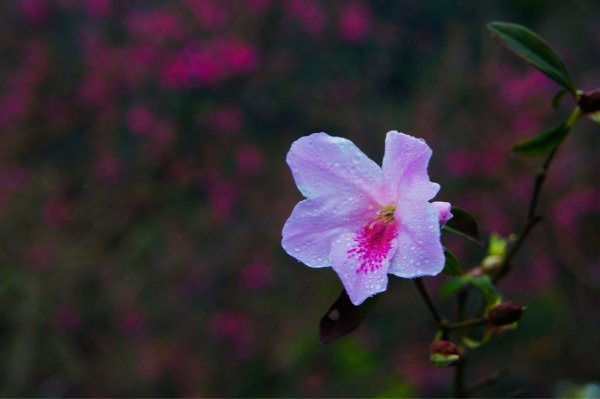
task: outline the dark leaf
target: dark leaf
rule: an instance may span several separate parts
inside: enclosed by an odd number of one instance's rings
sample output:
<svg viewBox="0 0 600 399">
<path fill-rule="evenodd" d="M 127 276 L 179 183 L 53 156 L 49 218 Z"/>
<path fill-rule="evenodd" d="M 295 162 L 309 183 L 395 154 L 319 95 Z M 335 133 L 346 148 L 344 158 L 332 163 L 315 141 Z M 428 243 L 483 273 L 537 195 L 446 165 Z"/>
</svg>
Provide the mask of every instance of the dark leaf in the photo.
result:
<svg viewBox="0 0 600 399">
<path fill-rule="evenodd" d="M 477 223 L 473 216 L 461 208 L 452 207 L 451 211 L 453 216 L 444 226 L 442 230 L 462 236 L 480 245 L 482 245 L 481 241 L 480 241 Z"/>
<path fill-rule="evenodd" d="M 566 124 L 562 124 L 533 138 L 516 143 L 512 148 L 513 152 L 526 156 L 542 156 L 550 153 L 556 149 L 562 142 L 568 134 L 571 128 Z"/>
<path fill-rule="evenodd" d="M 324 343 L 329 343 L 350 333 L 360 326 L 379 300 L 381 295 L 377 295 L 368 299 L 359 306 L 353 305 L 344 289 L 343 289 L 338 298 L 323 317 L 320 322 L 320 340 Z"/>
<path fill-rule="evenodd" d="M 472 279 L 471 275 L 467 274 L 467 275 L 460 276 L 449 280 L 443 284 L 440 290 L 440 297 L 443 301 L 456 293 L 462 288 L 469 283 Z"/>
<path fill-rule="evenodd" d="M 507 50 L 523 60 L 546 75 L 551 79 L 563 86 L 576 97 L 576 91 L 571 78 L 563 61 L 548 45 L 541 37 L 523 26 L 516 24 L 501 22 L 493 22 L 486 25 L 493 35 L 494 40 Z"/>
<path fill-rule="evenodd" d="M 459 276 L 463 274 L 462 265 L 461 267 L 460 263 L 452 253 L 448 249 L 444 249 L 445 260 L 445 264 L 442 273 L 447 275 L 454 276 Z"/>
</svg>

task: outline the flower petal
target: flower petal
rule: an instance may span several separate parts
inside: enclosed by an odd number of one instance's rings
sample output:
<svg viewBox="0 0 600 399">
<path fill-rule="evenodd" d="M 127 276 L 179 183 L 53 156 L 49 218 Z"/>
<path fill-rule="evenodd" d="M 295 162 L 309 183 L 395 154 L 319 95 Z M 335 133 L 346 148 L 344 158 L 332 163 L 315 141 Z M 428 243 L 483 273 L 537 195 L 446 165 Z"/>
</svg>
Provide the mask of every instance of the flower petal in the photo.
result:
<svg viewBox="0 0 600 399">
<path fill-rule="evenodd" d="M 387 285 L 388 279 L 387 275 L 390 264 L 390 259 L 394 256 L 396 249 L 394 236 L 390 237 L 389 246 L 381 258 L 377 259 L 375 266 L 371 261 L 374 259 L 370 259 L 365 262 L 364 254 L 357 250 L 357 245 L 360 246 L 361 240 L 361 232 L 354 233 L 346 232 L 333 241 L 331 253 L 332 267 L 336 272 L 340 278 L 351 301 L 354 305 L 358 306 L 368 298 L 387 289 Z"/>
<path fill-rule="evenodd" d="M 439 214 L 437 209 L 432 203 L 416 201 L 409 202 L 399 201 L 394 215 L 398 225 L 397 250 L 396 255 L 391 262 L 389 273 L 404 278 L 412 278 L 422 276 L 431 276 L 439 274 L 444 267 L 445 259 L 440 238 Z"/>
<path fill-rule="evenodd" d="M 451 211 L 451 204 L 447 202 L 435 201 L 431 203 L 436 207 L 437 211 L 438 209 L 439 218 L 439 222 L 440 226 L 442 226 L 446 224 L 453 216 L 452 212 Z"/>
<path fill-rule="evenodd" d="M 376 205 L 366 198 L 359 199 L 352 197 L 341 197 L 335 195 L 313 198 L 304 200 L 297 204 L 284 226 L 282 233 L 282 245 L 287 253 L 310 267 L 317 268 L 331 266 L 330 255 L 332 240 L 340 235 L 348 229 L 357 228 L 371 219 L 376 212 Z"/>
<path fill-rule="evenodd" d="M 385 184 L 389 192 L 389 196 L 393 199 L 401 198 L 416 199 L 427 201 L 434 197 L 440 189 L 439 185 L 430 181 L 427 171 L 428 165 L 432 152 L 428 145 L 423 140 L 395 131 L 391 131 L 387 133 L 385 144 L 385 152 L 383 160 L 382 167 Z"/>
<path fill-rule="evenodd" d="M 323 195 L 337 194 L 340 190 L 350 193 L 361 193 L 372 196 L 377 193 L 382 184 L 382 175 L 381 168 L 350 141 L 343 138 L 330 136 L 325 133 L 316 133 L 300 138 L 293 143 L 287 157 L 287 162 L 290 167 L 298 188 L 305 197 L 312 198 Z"/>
</svg>

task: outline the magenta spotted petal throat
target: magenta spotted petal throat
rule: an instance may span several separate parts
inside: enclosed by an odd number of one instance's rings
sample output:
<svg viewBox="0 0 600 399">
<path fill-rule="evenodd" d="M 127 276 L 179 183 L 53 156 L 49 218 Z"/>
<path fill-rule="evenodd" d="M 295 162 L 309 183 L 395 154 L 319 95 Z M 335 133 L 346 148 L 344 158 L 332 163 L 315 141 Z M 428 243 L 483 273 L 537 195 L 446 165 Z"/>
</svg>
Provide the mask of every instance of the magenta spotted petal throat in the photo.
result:
<svg viewBox="0 0 600 399">
<path fill-rule="evenodd" d="M 439 185 L 430 181 L 427 170 L 432 151 L 423 140 L 395 131 L 386 134 L 384 159 L 381 167 L 369 158 L 349 140 L 324 133 L 316 133 L 300 138 L 293 143 L 287 157 L 287 161 L 299 190 L 306 198 L 297 204 L 282 230 L 282 246 L 288 254 L 311 268 L 332 267 L 339 277 L 352 303 L 357 306 L 369 297 L 387 290 L 388 274 L 404 278 L 412 278 L 437 275 L 443 270 L 445 259 L 440 237 L 440 226 L 451 217 L 450 204 L 430 201 L 439 191 Z"/>
</svg>

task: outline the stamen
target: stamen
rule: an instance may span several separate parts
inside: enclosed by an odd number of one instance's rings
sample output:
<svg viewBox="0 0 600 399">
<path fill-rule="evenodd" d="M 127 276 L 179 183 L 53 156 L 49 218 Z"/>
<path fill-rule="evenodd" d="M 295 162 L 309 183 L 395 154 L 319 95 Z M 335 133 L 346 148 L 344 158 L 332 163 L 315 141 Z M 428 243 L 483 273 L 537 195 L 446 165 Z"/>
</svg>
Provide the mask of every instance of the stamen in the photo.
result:
<svg viewBox="0 0 600 399">
<path fill-rule="evenodd" d="M 348 254 L 360 260 L 360 267 L 356 268 L 356 273 L 362 273 L 367 274 L 379 269 L 382 265 L 392 247 L 392 240 L 396 238 L 397 234 L 397 229 L 396 222 L 394 218 L 395 206 L 388 206 L 380 210 L 373 221 L 365 226 L 359 233 L 355 241 L 357 245 L 349 250 Z"/>
</svg>

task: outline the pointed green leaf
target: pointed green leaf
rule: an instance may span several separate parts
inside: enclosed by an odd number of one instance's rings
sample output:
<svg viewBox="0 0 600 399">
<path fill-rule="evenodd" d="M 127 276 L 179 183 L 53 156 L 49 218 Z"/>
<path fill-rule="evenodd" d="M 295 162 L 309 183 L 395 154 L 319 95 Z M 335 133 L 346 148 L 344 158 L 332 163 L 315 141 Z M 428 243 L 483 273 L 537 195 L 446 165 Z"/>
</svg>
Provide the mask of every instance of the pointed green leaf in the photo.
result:
<svg viewBox="0 0 600 399">
<path fill-rule="evenodd" d="M 513 152 L 517 153 L 521 155 L 534 157 L 537 156 L 542 156 L 548 154 L 557 148 L 567 136 L 571 127 L 564 123 L 533 138 L 516 143 L 512 148 Z"/>
<path fill-rule="evenodd" d="M 451 210 L 453 216 L 444 226 L 441 230 L 462 236 L 480 245 L 482 244 L 480 240 L 477 223 L 474 217 L 464 210 L 453 206 Z"/>
<path fill-rule="evenodd" d="M 590 115 L 590 119 L 598 123 L 600 123 L 600 112 L 596 112 L 596 113 Z"/>
<path fill-rule="evenodd" d="M 462 288 L 468 284 L 472 279 L 472 275 L 466 274 L 468 275 L 463 275 L 449 280 L 445 282 L 442 286 L 440 290 L 440 297 L 443 301 L 456 293 Z"/>
<path fill-rule="evenodd" d="M 444 249 L 445 261 L 445 265 L 442 273 L 447 275 L 454 276 L 459 276 L 464 274 L 460 263 L 452 253 L 448 249 Z"/>
<path fill-rule="evenodd" d="M 343 289 L 338 298 L 322 318 L 320 324 L 320 340 L 324 343 L 329 343 L 350 333 L 360 326 L 379 300 L 382 295 L 377 295 L 368 299 L 359 306 L 353 305 L 344 289 Z"/>
<path fill-rule="evenodd" d="M 543 73 L 550 78 L 564 87 L 576 97 L 576 89 L 564 63 L 562 60 L 541 37 L 523 26 L 517 24 L 501 22 L 493 22 L 486 25 L 491 32 L 494 40 L 507 50 L 512 53 Z"/>
</svg>

